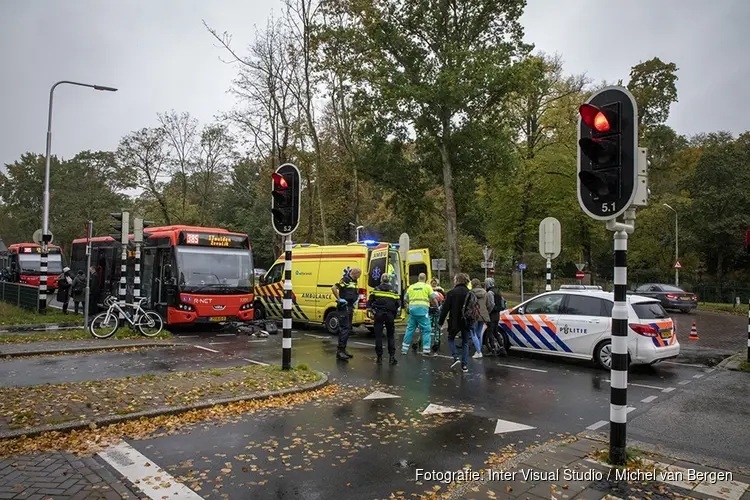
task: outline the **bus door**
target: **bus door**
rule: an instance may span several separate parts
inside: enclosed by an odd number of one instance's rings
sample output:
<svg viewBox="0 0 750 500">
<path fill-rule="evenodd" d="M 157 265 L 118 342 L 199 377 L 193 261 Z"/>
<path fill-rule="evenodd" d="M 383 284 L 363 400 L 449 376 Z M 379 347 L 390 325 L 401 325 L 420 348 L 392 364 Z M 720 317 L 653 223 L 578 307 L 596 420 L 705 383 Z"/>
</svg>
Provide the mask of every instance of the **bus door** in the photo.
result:
<svg viewBox="0 0 750 500">
<path fill-rule="evenodd" d="M 159 246 L 161 247 L 152 247 L 144 249 L 144 270 L 149 269 L 151 276 L 150 280 L 151 285 L 150 294 L 150 307 L 162 316 L 163 318 L 167 318 L 167 308 L 177 304 L 177 281 L 174 275 L 171 247 Z"/>
</svg>

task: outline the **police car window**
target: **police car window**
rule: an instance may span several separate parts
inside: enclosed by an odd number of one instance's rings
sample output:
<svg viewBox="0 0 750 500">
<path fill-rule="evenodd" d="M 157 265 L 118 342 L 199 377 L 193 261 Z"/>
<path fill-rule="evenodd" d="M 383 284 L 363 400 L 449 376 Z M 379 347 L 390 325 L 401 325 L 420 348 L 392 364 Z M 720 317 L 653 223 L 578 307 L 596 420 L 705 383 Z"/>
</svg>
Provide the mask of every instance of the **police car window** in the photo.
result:
<svg viewBox="0 0 750 500">
<path fill-rule="evenodd" d="M 637 315 L 641 319 L 665 319 L 670 317 L 664 309 L 659 302 L 642 302 L 632 304 L 632 306 Z"/>
<path fill-rule="evenodd" d="M 553 294 L 537 298 L 529 302 L 524 308 L 524 314 L 558 314 L 560 310 L 560 305 L 562 301 L 563 295 L 557 294 Z"/>
<path fill-rule="evenodd" d="M 282 280 L 283 270 L 284 264 L 280 263 L 271 268 L 269 272 L 265 281 L 266 284 L 270 284 L 279 282 Z"/>
<path fill-rule="evenodd" d="M 612 302 L 608 300 L 602 300 L 603 311 L 602 315 L 606 317 L 612 317 L 613 302 Z"/>
<path fill-rule="evenodd" d="M 602 308 L 600 299 L 598 298 L 575 294 L 570 294 L 568 297 L 564 312 L 564 314 L 584 316 L 600 316 L 602 313 Z"/>
</svg>

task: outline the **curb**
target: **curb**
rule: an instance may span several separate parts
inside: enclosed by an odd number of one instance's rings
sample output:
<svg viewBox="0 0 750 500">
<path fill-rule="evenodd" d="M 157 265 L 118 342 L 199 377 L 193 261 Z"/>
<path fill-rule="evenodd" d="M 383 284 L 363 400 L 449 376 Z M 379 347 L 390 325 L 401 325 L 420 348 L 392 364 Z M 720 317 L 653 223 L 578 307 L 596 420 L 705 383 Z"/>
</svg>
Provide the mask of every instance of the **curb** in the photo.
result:
<svg viewBox="0 0 750 500">
<path fill-rule="evenodd" d="M 7 440 L 22 437 L 34 437 L 44 433 L 53 431 L 60 432 L 67 432 L 87 428 L 93 423 L 98 427 L 110 425 L 127 421 L 166 415 L 174 415 L 190 411 L 210 408 L 217 405 L 224 405 L 238 402 L 267 399 L 274 397 L 311 391 L 329 384 L 329 378 L 325 373 L 313 371 L 321 376 L 321 380 L 297 387 L 237 397 L 217 399 L 211 399 L 190 405 L 185 405 L 173 407 L 162 407 L 135 413 L 87 420 L 76 422 L 45 426 L 24 430 L 0 432 L 0 440 Z"/>
<path fill-rule="evenodd" d="M 0 326 L 0 334 L 4 333 L 31 332 L 39 332 L 54 331 L 68 329 L 83 328 L 83 322 L 69 323 L 60 323 L 40 324 L 18 325 L 6 325 Z"/>
<path fill-rule="evenodd" d="M 135 342 L 137 343 L 118 344 L 107 346 L 87 346 L 52 349 L 42 349 L 5 353 L 0 350 L 0 357 L 8 358 L 65 353 L 74 353 L 106 350 L 113 349 L 124 349 L 134 347 L 173 347 L 187 344 L 171 342 Z"/>
</svg>

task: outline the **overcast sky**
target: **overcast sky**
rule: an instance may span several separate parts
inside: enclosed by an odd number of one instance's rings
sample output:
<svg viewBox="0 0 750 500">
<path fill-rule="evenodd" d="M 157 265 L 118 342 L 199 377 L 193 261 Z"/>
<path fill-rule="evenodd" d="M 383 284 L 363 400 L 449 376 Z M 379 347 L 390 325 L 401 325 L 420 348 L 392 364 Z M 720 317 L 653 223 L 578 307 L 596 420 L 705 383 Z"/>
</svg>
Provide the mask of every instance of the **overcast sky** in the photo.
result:
<svg viewBox="0 0 750 500">
<path fill-rule="evenodd" d="M 238 69 L 219 60 L 223 54 L 202 25 L 202 18 L 219 31 L 229 31 L 237 48 L 245 48 L 253 39 L 255 26 L 263 26 L 272 11 L 280 12 L 281 0 L 25 0 L 0 0 L 0 165 L 14 161 L 27 150 L 44 154 L 49 86 L 62 79 L 119 87 L 117 93 L 97 92 L 85 88 L 62 86 L 55 91 L 52 153 L 67 158 L 82 150 L 114 150 L 120 138 L 131 130 L 156 124 L 156 113 L 170 110 L 187 111 L 204 123 L 233 106 L 235 100 L 226 93 Z M 596 81 L 628 80 L 630 66 L 655 56 L 678 65 L 678 103 L 674 105 L 668 123 L 680 133 L 687 134 L 724 129 L 736 134 L 749 129 L 750 35 L 750 0 L 632 0 L 617 3 L 598 0 L 529 0 L 523 20 L 527 40 L 546 52 L 562 54 L 567 72 L 586 73 Z M 630 40 L 613 42 L 620 25 L 629 27 Z"/>
</svg>

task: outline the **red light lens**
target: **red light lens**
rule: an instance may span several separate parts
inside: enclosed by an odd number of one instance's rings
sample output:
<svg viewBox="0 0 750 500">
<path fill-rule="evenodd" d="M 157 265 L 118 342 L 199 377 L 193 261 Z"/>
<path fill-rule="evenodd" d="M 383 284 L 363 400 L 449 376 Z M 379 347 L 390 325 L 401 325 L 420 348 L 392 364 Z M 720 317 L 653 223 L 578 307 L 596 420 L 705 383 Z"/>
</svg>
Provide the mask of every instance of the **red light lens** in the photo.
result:
<svg viewBox="0 0 750 500">
<path fill-rule="evenodd" d="M 666 297 L 670 299 L 674 299 L 678 298 L 678 296 L 673 294 L 667 294 Z"/>
<path fill-rule="evenodd" d="M 657 336 L 657 331 L 652 327 L 648 325 L 634 324 L 630 324 L 629 327 L 636 333 L 640 335 L 645 336 L 653 337 Z"/>
<path fill-rule="evenodd" d="M 596 107 L 589 104 L 584 104 L 579 107 L 579 112 L 585 124 L 590 128 L 594 129 L 599 132 L 606 132 L 610 130 L 610 124 L 605 114 Z"/>
<path fill-rule="evenodd" d="M 284 188 L 288 187 L 288 184 L 285 178 L 281 175 L 277 173 L 272 174 L 272 175 L 274 183 L 279 186 Z"/>
</svg>

